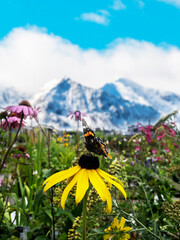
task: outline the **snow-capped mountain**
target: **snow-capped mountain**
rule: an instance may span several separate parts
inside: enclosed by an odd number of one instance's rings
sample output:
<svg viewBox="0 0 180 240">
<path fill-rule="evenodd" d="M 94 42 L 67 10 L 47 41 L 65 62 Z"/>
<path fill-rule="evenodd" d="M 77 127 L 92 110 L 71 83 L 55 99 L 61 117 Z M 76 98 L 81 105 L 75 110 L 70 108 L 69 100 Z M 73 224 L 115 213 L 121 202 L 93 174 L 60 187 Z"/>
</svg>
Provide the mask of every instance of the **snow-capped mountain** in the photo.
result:
<svg viewBox="0 0 180 240">
<path fill-rule="evenodd" d="M 108 93 L 112 94 L 113 95 L 121 97 L 126 100 L 130 101 L 132 103 L 137 103 L 152 107 L 161 114 L 167 114 L 174 110 L 179 110 L 177 109 L 180 105 L 180 96 L 174 93 L 165 92 L 161 92 L 157 90 L 148 88 L 146 88 L 132 81 L 125 79 L 120 79 L 112 83 L 106 84 L 102 89 Z"/>
<path fill-rule="evenodd" d="M 129 80 L 124 79 L 120 79 L 112 83 L 107 84 L 103 87 L 99 89 L 90 88 L 82 85 L 69 79 L 58 80 L 54 80 L 45 85 L 41 91 L 33 96 L 30 100 L 31 106 L 41 106 L 41 111 L 39 117 L 40 122 L 54 127 L 60 129 L 75 128 L 77 123 L 69 118 L 67 118 L 67 114 L 71 111 L 79 110 L 87 114 L 87 123 L 94 129 L 98 127 L 102 129 L 112 129 L 121 130 L 130 125 L 135 124 L 138 122 L 144 123 L 155 122 L 164 115 L 178 109 L 180 105 L 180 96 L 174 93 L 162 92 L 156 90 L 143 87 Z M 1 87 L 0 94 L 0 106 L 1 110 L 10 105 L 16 105 L 24 99 L 28 99 L 28 95 L 24 98 L 25 94 L 21 94 L 10 88 L 6 89 Z"/>
<path fill-rule="evenodd" d="M 69 79 L 63 79 L 61 80 L 55 80 L 48 83 L 42 90 L 42 91 L 35 95 L 31 101 L 32 105 L 40 106 L 42 111 L 39 115 L 41 121 L 46 124 L 51 125 L 57 128 L 62 128 L 75 127 L 75 122 L 71 120 L 66 117 L 69 111 L 79 110 L 83 112 L 87 113 L 87 120 L 90 125 L 93 129 L 97 127 L 108 129 L 121 129 L 126 126 L 135 123 L 139 121 L 143 123 L 157 120 L 160 116 L 158 110 L 153 108 L 150 104 L 143 102 L 129 101 L 132 99 L 126 99 L 120 94 L 118 90 L 116 92 L 112 91 L 114 87 L 110 88 L 105 85 L 105 89 L 95 89 L 89 88 L 80 84 Z"/>
<path fill-rule="evenodd" d="M 19 93 L 15 90 L 12 88 L 2 88 L 1 86 L 0 93 L 0 109 L 2 110 L 6 107 L 10 105 L 18 105 L 18 103 L 24 99 L 24 94 Z M 26 99 L 28 98 L 27 96 Z"/>
</svg>

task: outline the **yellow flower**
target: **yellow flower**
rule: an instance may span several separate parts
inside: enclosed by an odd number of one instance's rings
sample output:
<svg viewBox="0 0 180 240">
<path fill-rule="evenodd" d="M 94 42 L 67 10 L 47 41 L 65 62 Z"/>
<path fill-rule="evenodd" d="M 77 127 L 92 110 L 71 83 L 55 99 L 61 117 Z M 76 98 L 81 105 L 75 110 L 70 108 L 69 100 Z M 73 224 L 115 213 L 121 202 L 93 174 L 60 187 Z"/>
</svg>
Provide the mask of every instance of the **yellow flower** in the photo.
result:
<svg viewBox="0 0 180 240">
<path fill-rule="evenodd" d="M 124 217 L 122 217 L 120 223 L 118 221 L 115 217 L 114 220 L 111 224 L 111 226 L 106 229 L 105 230 L 106 233 L 109 233 L 104 236 L 104 240 L 111 239 L 115 238 L 113 237 L 119 237 L 115 239 L 122 240 L 126 240 L 130 239 L 130 235 L 125 232 L 127 232 L 133 229 L 129 227 L 124 227 L 125 223 L 125 221 L 126 221 Z"/>
<path fill-rule="evenodd" d="M 68 180 L 67 185 L 63 192 L 61 199 L 61 205 L 64 210 L 65 208 L 65 203 L 68 195 L 71 189 L 77 184 L 75 198 L 76 204 L 78 204 L 83 198 L 85 194 L 89 187 L 89 181 L 93 185 L 102 200 L 103 201 L 107 201 L 107 211 L 110 213 L 112 209 L 112 200 L 111 195 L 103 179 L 105 179 L 109 184 L 113 184 L 115 186 L 121 191 L 125 198 L 127 197 L 122 182 L 113 176 L 99 169 L 99 162 L 98 158 L 93 156 L 90 154 L 83 154 L 79 160 L 79 165 L 63 171 L 54 174 L 48 178 L 44 181 L 43 185 L 45 185 L 44 192 L 56 184 L 66 179 Z"/>
<path fill-rule="evenodd" d="M 63 146 L 68 147 L 70 145 L 67 143 L 63 143 Z"/>
</svg>

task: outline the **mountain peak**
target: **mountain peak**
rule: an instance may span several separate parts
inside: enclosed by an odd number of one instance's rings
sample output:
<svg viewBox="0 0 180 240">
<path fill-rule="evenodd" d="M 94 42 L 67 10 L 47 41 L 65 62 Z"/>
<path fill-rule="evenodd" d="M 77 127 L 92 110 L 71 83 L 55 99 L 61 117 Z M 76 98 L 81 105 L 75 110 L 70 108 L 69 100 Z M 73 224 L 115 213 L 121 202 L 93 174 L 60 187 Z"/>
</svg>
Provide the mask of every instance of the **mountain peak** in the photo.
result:
<svg viewBox="0 0 180 240">
<path fill-rule="evenodd" d="M 58 127 L 62 127 L 75 126 L 73 121 L 66 118 L 68 111 L 74 111 L 79 110 L 86 113 L 89 119 L 88 122 L 95 128 L 97 127 L 109 129 L 117 129 L 121 128 L 127 124 L 132 124 L 136 119 L 141 122 L 145 121 L 150 120 L 153 115 L 155 119 L 159 114 L 152 107 L 134 103 L 132 103 L 121 97 L 117 88 L 116 95 L 115 92 L 108 92 L 103 89 L 95 89 L 84 86 L 78 83 L 73 81 L 69 78 L 65 78 L 61 80 L 55 80 L 50 83 L 46 86 L 44 90 L 37 94 L 34 98 L 34 103 L 40 105 L 43 112 L 43 116 L 41 120 L 48 125 L 50 123 Z M 112 87 L 112 91 L 114 84 L 107 85 L 107 91 Z"/>
<path fill-rule="evenodd" d="M 119 130 L 131 124 L 137 123 L 138 121 L 142 123 L 155 122 L 160 116 L 160 114 L 166 114 L 176 109 L 180 103 L 180 96 L 172 93 L 163 94 L 156 90 L 146 88 L 139 85 L 128 79 L 119 79 L 113 83 L 109 83 L 100 89 L 95 89 L 84 86 L 68 78 L 61 79 L 55 79 L 46 84 L 39 93 L 36 94 L 30 101 L 33 106 L 41 106 L 41 112 L 39 115 L 39 120 L 43 123 L 62 129 L 71 127 L 72 128 L 76 128 L 76 122 L 67 118 L 68 111 L 74 111 L 78 110 L 87 114 L 87 122 L 94 129 L 97 127 L 107 129 L 115 129 Z M 18 97 L 18 100 L 15 98 L 19 95 L 11 89 L 10 93 L 1 90 L 1 98 L 0 96 L 1 108 L 11 104 L 17 104 L 21 101 L 23 97 Z M 12 99 L 13 103 L 7 102 L 8 99 Z"/>
</svg>

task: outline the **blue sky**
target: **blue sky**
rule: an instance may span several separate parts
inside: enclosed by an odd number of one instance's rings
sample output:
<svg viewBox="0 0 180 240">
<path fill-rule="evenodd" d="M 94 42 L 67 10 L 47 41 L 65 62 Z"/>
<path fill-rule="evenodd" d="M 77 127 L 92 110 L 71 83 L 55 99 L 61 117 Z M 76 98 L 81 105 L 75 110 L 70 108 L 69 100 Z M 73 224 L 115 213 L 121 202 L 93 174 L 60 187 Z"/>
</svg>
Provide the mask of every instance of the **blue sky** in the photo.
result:
<svg viewBox="0 0 180 240">
<path fill-rule="evenodd" d="M 128 78 L 148 87 L 156 87 L 164 90 L 168 89 L 177 91 L 177 87 L 169 86 L 178 83 L 180 73 L 176 66 L 180 60 L 180 32 L 179 28 L 180 18 L 180 0 L 93 0 L 89 1 L 79 0 L 2 0 L 0 3 L 0 63 L 4 63 L 0 70 L 4 74 L 0 74 L 0 83 L 4 83 L 15 86 L 23 79 L 26 74 L 30 75 L 29 80 L 36 79 L 37 89 L 43 84 L 54 78 L 69 76 L 75 80 L 92 87 L 99 87 L 109 81 L 115 81 L 118 77 Z M 97 76 L 91 75 L 95 80 L 89 78 L 88 65 L 91 70 L 94 66 L 92 56 L 97 58 Z M 44 65 L 37 63 L 33 65 L 34 58 L 44 59 L 49 58 L 50 63 L 46 62 Z M 113 65 L 118 65 L 115 70 L 112 66 L 108 73 L 103 74 L 104 70 L 108 61 Z M 76 70 L 69 70 L 68 61 L 76 66 Z M 46 52 L 52 45 L 57 52 Z M 81 57 L 87 63 L 86 67 L 82 68 Z M 156 61 L 152 64 L 148 59 L 150 55 Z M 60 67 L 63 71 L 58 71 L 57 61 L 59 61 Z M 117 63 L 127 64 L 121 68 Z M 31 42 L 28 42 L 27 36 L 32 37 Z M 44 50 L 40 48 L 42 41 L 44 45 Z M 33 85 L 28 88 L 35 92 Z M 68 58 L 66 65 L 62 59 Z M 26 72 L 21 69 L 24 63 Z M 135 53 L 139 60 L 136 62 Z M 149 79 L 144 80 L 148 74 Z M 47 45 L 44 44 L 45 36 Z M 11 59 L 16 59 L 15 64 Z M 43 66 L 49 66 L 48 70 Z M 47 70 L 46 74 L 41 71 Z M 125 63 L 121 60 L 125 58 Z M 159 84 L 156 83 L 159 78 Z M 14 81 L 11 80 L 13 75 Z M 22 51 L 24 54 L 22 59 Z M 162 69 L 166 69 L 165 73 Z M 12 71 L 12 75 L 8 72 Z M 152 76 L 149 76 L 152 71 Z"/>
<path fill-rule="evenodd" d="M 91 48 L 102 49 L 116 38 L 131 38 L 140 40 L 144 40 L 158 44 L 163 42 L 180 47 L 180 33 L 179 29 L 180 17 L 180 1 L 176 0 L 166 0 L 162 1 L 154 0 L 114 0 L 93 0 L 89 1 L 79 0 L 25 0 L 6 0 L 0 1 L 0 20 L 1 24 L 0 37 L 2 38 L 8 34 L 14 27 L 24 27 L 28 25 L 36 25 L 39 27 L 45 27 L 49 33 L 60 36 L 71 41 L 72 43 L 77 44 L 83 48 Z"/>
</svg>

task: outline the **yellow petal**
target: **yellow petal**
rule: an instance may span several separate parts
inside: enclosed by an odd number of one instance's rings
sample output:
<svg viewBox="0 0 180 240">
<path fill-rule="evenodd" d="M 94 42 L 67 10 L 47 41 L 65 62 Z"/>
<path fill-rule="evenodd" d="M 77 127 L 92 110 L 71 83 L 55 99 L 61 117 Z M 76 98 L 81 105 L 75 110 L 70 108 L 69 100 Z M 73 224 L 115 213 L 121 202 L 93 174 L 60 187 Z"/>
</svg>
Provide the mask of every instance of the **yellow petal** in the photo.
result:
<svg viewBox="0 0 180 240">
<path fill-rule="evenodd" d="M 125 227 L 124 226 L 123 231 L 127 232 L 133 229 L 130 227 Z"/>
<path fill-rule="evenodd" d="M 100 169 L 97 169 L 97 170 L 101 176 L 106 175 L 108 177 L 114 179 L 119 182 L 122 186 L 123 188 L 124 186 L 124 185 L 119 179 L 115 177 Z M 102 175 L 102 174 L 103 174 L 104 175 Z M 104 177 L 103 176 L 103 178 L 104 178 Z"/>
<path fill-rule="evenodd" d="M 111 178 L 112 176 L 108 174 L 108 175 L 106 174 L 105 173 L 105 172 L 99 169 L 97 169 L 98 173 L 108 182 L 112 184 L 118 188 L 123 194 L 126 200 L 127 196 L 126 193 L 122 186 L 123 185 L 121 185 L 110 178 L 107 176 L 109 175 Z"/>
<path fill-rule="evenodd" d="M 72 171 L 76 171 L 77 168 L 77 171 L 81 169 L 80 166 L 76 166 L 62 171 L 60 171 L 52 175 L 46 179 L 43 183 L 44 186 L 45 184 L 46 183 L 50 181 L 55 177 L 59 178 L 60 177 L 67 174 L 68 171 L 70 173 Z M 65 177 L 64 179 L 66 179 Z"/>
<path fill-rule="evenodd" d="M 77 204 L 81 201 L 84 196 L 86 192 L 89 187 L 89 181 L 88 174 L 88 170 L 84 169 L 80 169 L 82 170 L 77 173 L 78 175 L 77 183 L 76 196 L 76 202 Z"/>
<path fill-rule="evenodd" d="M 81 168 L 79 166 L 75 166 L 75 167 L 62 171 L 59 172 L 54 174 L 48 178 L 44 181 L 43 185 L 45 185 L 43 192 L 44 190 L 44 192 L 48 190 L 49 188 L 58 183 L 72 176 L 78 172 Z"/>
<path fill-rule="evenodd" d="M 64 211 L 65 207 L 65 203 L 68 195 L 70 191 L 76 183 L 77 182 L 78 172 L 71 181 L 66 187 L 63 192 L 61 199 L 61 205 Z"/>
<path fill-rule="evenodd" d="M 130 239 L 130 235 L 125 233 L 123 236 L 124 239 L 126 240 Z"/>
<path fill-rule="evenodd" d="M 111 236 L 111 234 L 108 234 L 104 236 L 104 240 L 108 240 Z"/>
<path fill-rule="evenodd" d="M 117 227 L 118 228 L 119 223 L 117 218 L 114 218 L 114 222 L 111 223 L 112 227 L 113 228 Z"/>
<path fill-rule="evenodd" d="M 126 221 L 124 217 L 122 217 L 120 223 L 120 230 L 122 230 L 124 226 Z"/>
<path fill-rule="evenodd" d="M 111 234 L 108 234 L 104 236 L 104 240 L 108 240 L 111 236 Z"/>
<path fill-rule="evenodd" d="M 107 209 L 110 214 L 112 207 L 112 200 L 111 195 L 106 185 L 101 177 L 97 172 L 97 170 L 88 170 L 89 178 L 92 184 L 98 193 L 102 200 L 103 201 L 107 200 Z"/>
</svg>

